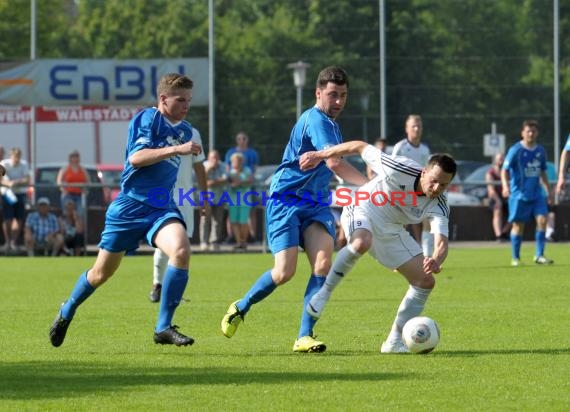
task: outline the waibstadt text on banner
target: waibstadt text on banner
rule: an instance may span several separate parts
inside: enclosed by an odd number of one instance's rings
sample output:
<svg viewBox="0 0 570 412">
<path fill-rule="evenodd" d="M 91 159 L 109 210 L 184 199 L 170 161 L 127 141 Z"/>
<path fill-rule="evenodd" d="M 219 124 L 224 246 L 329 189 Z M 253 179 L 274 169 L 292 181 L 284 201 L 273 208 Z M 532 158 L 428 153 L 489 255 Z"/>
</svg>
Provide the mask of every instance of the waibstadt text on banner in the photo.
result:
<svg viewBox="0 0 570 412">
<path fill-rule="evenodd" d="M 333 206 L 342 207 L 352 205 L 359 205 L 368 201 L 376 206 L 417 206 L 417 197 L 422 192 L 406 191 L 394 191 L 390 192 L 378 191 L 373 192 L 354 190 L 347 188 L 339 188 L 333 191 L 326 191 L 313 194 L 303 191 L 297 192 L 269 193 L 265 191 L 250 190 L 246 191 L 229 192 L 225 191 L 218 197 L 213 191 L 199 191 L 195 188 L 189 189 L 178 188 L 174 198 L 177 206 L 189 205 L 196 207 L 200 207 L 206 204 L 213 206 L 266 206 L 269 198 L 288 206 L 293 206 L 305 204 L 316 204 L 324 206 Z M 149 192 L 148 199 L 151 204 L 158 207 L 166 206 L 171 201 L 171 195 L 168 190 L 161 188 L 155 188 Z"/>
</svg>

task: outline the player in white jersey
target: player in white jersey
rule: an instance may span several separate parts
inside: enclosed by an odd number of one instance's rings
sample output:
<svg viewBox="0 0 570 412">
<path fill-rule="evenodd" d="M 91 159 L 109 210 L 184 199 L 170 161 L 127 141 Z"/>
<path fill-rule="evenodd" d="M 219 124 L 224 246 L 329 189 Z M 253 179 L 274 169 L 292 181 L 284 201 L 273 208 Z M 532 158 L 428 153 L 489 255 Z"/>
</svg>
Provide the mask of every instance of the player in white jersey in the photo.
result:
<svg viewBox="0 0 570 412">
<path fill-rule="evenodd" d="M 180 199 L 180 189 L 183 195 L 194 188 L 193 173 L 195 173 L 197 182 L 198 190 L 204 193 L 207 189 L 205 168 L 203 164 L 205 160 L 204 151 L 197 155 L 192 155 L 180 156 L 180 163 L 173 193 L 173 197 L 186 225 L 186 232 L 189 239 L 193 237 L 194 221 L 194 212 L 195 206 L 189 201 L 184 198 Z M 153 259 L 153 285 L 149 297 L 150 301 L 155 303 L 160 301 L 162 285 L 168 262 L 168 257 L 160 248 L 155 248 Z M 203 147 L 201 136 L 197 129 L 193 128 L 192 140 Z M 203 208 L 208 207 L 208 203 L 204 202 Z M 208 213 L 204 208 L 202 213 Z M 193 199 L 197 200 L 194 196 Z"/>
<path fill-rule="evenodd" d="M 377 176 L 357 190 L 354 203 L 344 208 L 341 219 L 349 244 L 339 251 L 323 286 L 310 300 L 306 309 L 315 319 L 319 318 L 334 289 L 342 278 L 346 276 L 360 257 L 368 251 L 380 263 L 390 269 L 396 269 L 408 280 L 409 288 L 400 305 L 389 335 L 381 347 L 381 353 L 401 353 L 408 352 L 401 335 L 403 326 L 409 319 L 420 315 L 435 284 L 434 274 L 439 272 L 448 252 L 448 232 L 449 210 L 444 192 L 455 175 L 457 166 L 452 157 L 446 154 L 436 154 L 431 157 L 424 168 L 412 160 L 402 157 L 391 157 L 365 142 L 352 141 L 319 151 L 306 153 L 301 157 L 300 164 L 302 171 L 314 167 L 325 159 L 358 153 Z M 419 245 L 405 229 L 403 225 L 421 222 L 428 217 L 432 231 L 435 235 L 434 253 L 430 256 L 424 256 Z"/>
<path fill-rule="evenodd" d="M 427 145 L 421 142 L 423 131 L 423 124 L 421 116 L 415 114 L 411 114 L 406 118 L 405 126 L 406 138 L 398 142 L 394 147 L 392 151 L 392 156 L 403 156 L 412 159 L 422 166 L 425 166 L 430 156 L 430 151 Z M 430 256 L 433 252 L 433 244 L 434 240 L 433 236 L 429 231 L 429 222 L 425 221 L 419 224 L 411 225 L 412 232 L 416 240 L 422 245 L 423 251 L 425 256 Z"/>
</svg>

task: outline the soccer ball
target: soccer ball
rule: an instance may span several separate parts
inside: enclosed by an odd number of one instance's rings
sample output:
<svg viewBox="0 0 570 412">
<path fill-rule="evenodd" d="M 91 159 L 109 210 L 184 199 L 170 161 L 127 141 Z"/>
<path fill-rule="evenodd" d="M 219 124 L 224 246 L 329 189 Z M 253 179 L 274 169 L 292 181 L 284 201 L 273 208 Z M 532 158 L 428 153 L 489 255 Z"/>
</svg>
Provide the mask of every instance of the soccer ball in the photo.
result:
<svg viewBox="0 0 570 412">
<path fill-rule="evenodd" d="M 432 318 L 422 316 L 412 318 L 404 325 L 402 334 L 405 344 L 412 353 L 426 354 L 434 350 L 440 339 L 440 331 L 436 322 Z"/>
</svg>

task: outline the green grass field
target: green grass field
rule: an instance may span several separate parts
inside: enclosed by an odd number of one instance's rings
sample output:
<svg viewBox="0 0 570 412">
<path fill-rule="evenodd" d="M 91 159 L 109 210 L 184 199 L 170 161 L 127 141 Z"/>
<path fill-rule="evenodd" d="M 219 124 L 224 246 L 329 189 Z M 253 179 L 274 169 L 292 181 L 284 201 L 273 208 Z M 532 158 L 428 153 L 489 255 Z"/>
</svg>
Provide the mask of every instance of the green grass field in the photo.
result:
<svg viewBox="0 0 570 412">
<path fill-rule="evenodd" d="M 194 346 L 182 348 L 155 345 L 151 339 L 158 307 L 147 300 L 151 279 L 151 256 L 127 257 L 115 276 L 80 307 L 61 348 L 52 348 L 46 334 L 61 302 L 67 297 L 80 272 L 91 265 L 94 258 L 1 258 L 0 410 L 74 410 L 310 411 L 421 410 L 446 411 L 570 411 L 570 355 L 569 322 L 570 256 L 568 244 L 548 244 L 547 255 L 557 261 L 552 267 L 539 267 L 531 263 L 533 248 L 526 244 L 523 249 L 524 267 L 510 268 L 510 248 L 506 245 L 483 249 L 452 248 L 424 314 L 438 320 L 443 336 L 437 350 L 428 355 L 381 355 L 378 347 L 387 334 L 407 285 L 401 276 L 379 266 L 366 255 L 336 292 L 315 332 L 329 346 L 324 354 L 293 354 L 292 347 L 298 327 L 308 267 L 303 255 L 295 278 L 253 309 L 233 339 L 223 337 L 218 328 L 228 304 L 242 295 L 261 272 L 273 264 L 270 254 L 194 255 L 189 287 L 174 322 L 197 340 Z"/>
</svg>

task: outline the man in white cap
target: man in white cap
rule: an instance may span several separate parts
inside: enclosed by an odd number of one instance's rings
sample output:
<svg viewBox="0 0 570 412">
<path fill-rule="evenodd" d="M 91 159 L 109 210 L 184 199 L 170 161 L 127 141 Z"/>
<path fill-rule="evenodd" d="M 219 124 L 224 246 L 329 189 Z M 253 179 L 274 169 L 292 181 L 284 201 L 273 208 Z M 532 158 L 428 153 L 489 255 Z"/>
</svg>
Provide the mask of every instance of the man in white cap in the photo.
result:
<svg viewBox="0 0 570 412">
<path fill-rule="evenodd" d="M 50 203 L 48 197 L 40 197 L 37 202 L 37 211 L 30 213 L 26 219 L 24 235 L 24 240 L 28 256 L 34 256 L 36 251 L 43 251 L 46 255 L 51 253 L 51 256 L 57 256 L 62 248 L 64 240 L 59 222 L 56 216 L 49 211 Z"/>
</svg>

